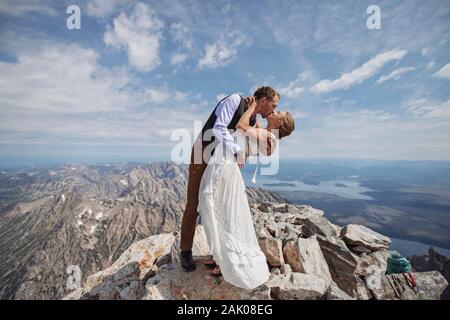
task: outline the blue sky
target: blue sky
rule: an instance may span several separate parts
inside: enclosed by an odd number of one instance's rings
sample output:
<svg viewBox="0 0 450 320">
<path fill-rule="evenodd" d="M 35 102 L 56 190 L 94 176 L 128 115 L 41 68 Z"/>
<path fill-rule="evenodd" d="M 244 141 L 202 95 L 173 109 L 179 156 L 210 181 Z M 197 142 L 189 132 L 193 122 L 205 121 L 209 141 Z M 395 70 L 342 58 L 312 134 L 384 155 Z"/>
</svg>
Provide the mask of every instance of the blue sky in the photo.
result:
<svg viewBox="0 0 450 320">
<path fill-rule="evenodd" d="M 169 159 L 174 142 L 170 138 L 173 131 L 182 127 L 192 131 L 194 121 L 205 121 L 220 97 L 235 91 L 247 96 L 261 85 L 269 85 L 280 91 L 282 98 L 277 108 L 293 113 L 297 126 L 296 131 L 280 143 L 280 158 L 337 158 L 403 160 L 450 160 L 450 1 L 160 1 L 93 0 L 89 1 L 26 1 L 0 0 L 0 156 L 3 161 L 59 159 L 68 161 L 89 160 L 136 160 Z M 367 6 L 377 4 L 381 11 L 381 30 L 369 30 L 366 25 Z M 68 30 L 66 8 L 73 3 L 81 8 L 81 30 Z"/>
</svg>

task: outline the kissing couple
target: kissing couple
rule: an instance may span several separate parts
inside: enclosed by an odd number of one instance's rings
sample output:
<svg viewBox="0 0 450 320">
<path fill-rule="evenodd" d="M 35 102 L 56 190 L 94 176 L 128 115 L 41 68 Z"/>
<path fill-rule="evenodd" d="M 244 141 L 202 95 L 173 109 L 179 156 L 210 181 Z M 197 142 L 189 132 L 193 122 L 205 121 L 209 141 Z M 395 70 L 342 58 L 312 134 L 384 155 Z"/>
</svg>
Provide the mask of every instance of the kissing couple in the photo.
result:
<svg viewBox="0 0 450 320">
<path fill-rule="evenodd" d="M 271 155 L 277 146 L 278 140 L 291 134 L 295 127 L 294 119 L 289 112 L 275 111 L 281 95 L 270 87 L 265 86 L 256 90 L 253 96 L 245 97 L 235 93 L 223 98 L 214 109 L 195 142 L 191 154 L 187 192 L 187 201 L 182 221 L 180 247 L 180 257 L 182 268 L 186 271 L 193 271 L 196 267 L 192 254 L 192 247 L 198 215 L 200 215 L 212 256 L 205 264 L 215 266 L 211 273 L 216 276 L 223 275 L 224 280 L 237 287 L 248 289 L 253 289 L 267 281 L 270 274 L 266 258 L 259 246 L 245 190 L 245 184 L 240 169 L 245 163 L 248 156 Z M 267 120 L 267 127 L 263 128 L 256 118 L 258 114 Z"/>
</svg>

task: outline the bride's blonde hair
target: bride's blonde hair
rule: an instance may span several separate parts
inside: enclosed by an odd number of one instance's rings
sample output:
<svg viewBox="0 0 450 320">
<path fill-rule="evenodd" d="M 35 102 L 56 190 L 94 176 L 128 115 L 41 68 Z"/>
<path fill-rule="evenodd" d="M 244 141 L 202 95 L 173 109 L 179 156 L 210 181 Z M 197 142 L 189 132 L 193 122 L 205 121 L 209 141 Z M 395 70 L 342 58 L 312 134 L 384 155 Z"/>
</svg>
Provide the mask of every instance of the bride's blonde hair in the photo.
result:
<svg viewBox="0 0 450 320">
<path fill-rule="evenodd" d="M 295 122 L 292 116 L 289 112 L 286 112 L 282 119 L 282 121 L 279 127 L 277 128 L 279 132 L 279 139 L 288 136 L 294 131 L 295 127 Z"/>
</svg>

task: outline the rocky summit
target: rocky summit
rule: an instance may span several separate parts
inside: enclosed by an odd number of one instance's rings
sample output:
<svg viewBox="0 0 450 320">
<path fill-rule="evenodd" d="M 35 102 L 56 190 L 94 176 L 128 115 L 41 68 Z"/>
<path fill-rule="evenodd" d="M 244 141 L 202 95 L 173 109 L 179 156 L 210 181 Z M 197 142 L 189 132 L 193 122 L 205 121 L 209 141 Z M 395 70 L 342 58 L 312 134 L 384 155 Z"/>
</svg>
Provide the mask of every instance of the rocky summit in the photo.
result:
<svg viewBox="0 0 450 320">
<path fill-rule="evenodd" d="M 63 298 L 66 299 L 138 299 L 149 300 L 172 299 L 259 299 L 263 300 L 280 299 L 378 300 L 393 299 L 405 300 L 438 299 L 449 284 L 439 271 L 412 272 L 416 284 L 414 286 L 404 274 L 385 275 L 390 239 L 363 226 L 353 224 L 341 227 L 330 223 L 324 216 L 324 212 L 306 205 L 297 205 L 265 201 L 252 203 L 251 208 L 254 224 L 261 248 L 266 256 L 271 275 L 267 282 L 252 290 L 247 290 L 235 287 L 224 281 L 222 277 L 213 277 L 202 261 L 211 258 L 203 226 L 198 224 L 195 235 L 193 252 L 198 268 L 192 272 L 183 272 L 179 263 L 179 232 L 166 232 L 154 235 L 132 243 L 108 268 L 90 275 L 81 286 Z"/>
<path fill-rule="evenodd" d="M 0 299 L 60 299 L 87 280 L 88 276 L 111 266 L 118 261 L 130 246 L 153 235 L 175 232 L 180 230 L 182 216 L 186 199 L 187 167 L 169 162 L 153 162 L 145 164 L 135 164 L 131 163 L 94 165 L 71 164 L 4 172 L 0 176 Z M 278 194 L 264 190 L 247 188 L 249 203 L 260 201 L 285 202 Z"/>
</svg>

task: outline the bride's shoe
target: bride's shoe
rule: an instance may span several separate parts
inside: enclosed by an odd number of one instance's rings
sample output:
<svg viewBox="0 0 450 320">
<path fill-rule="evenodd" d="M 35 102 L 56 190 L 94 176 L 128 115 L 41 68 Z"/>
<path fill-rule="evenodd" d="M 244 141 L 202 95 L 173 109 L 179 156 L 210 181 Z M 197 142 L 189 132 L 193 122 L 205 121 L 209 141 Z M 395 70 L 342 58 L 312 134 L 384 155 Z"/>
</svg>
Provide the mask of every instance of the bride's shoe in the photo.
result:
<svg viewBox="0 0 450 320">
<path fill-rule="evenodd" d="M 217 265 L 214 259 L 210 258 L 212 259 L 209 259 L 203 262 L 204 265 L 209 269 L 213 269 Z"/>
<path fill-rule="evenodd" d="M 216 276 L 220 276 L 222 275 L 221 270 L 219 265 L 216 265 L 214 269 L 211 271 L 211 275 Z"/>
</svg>

